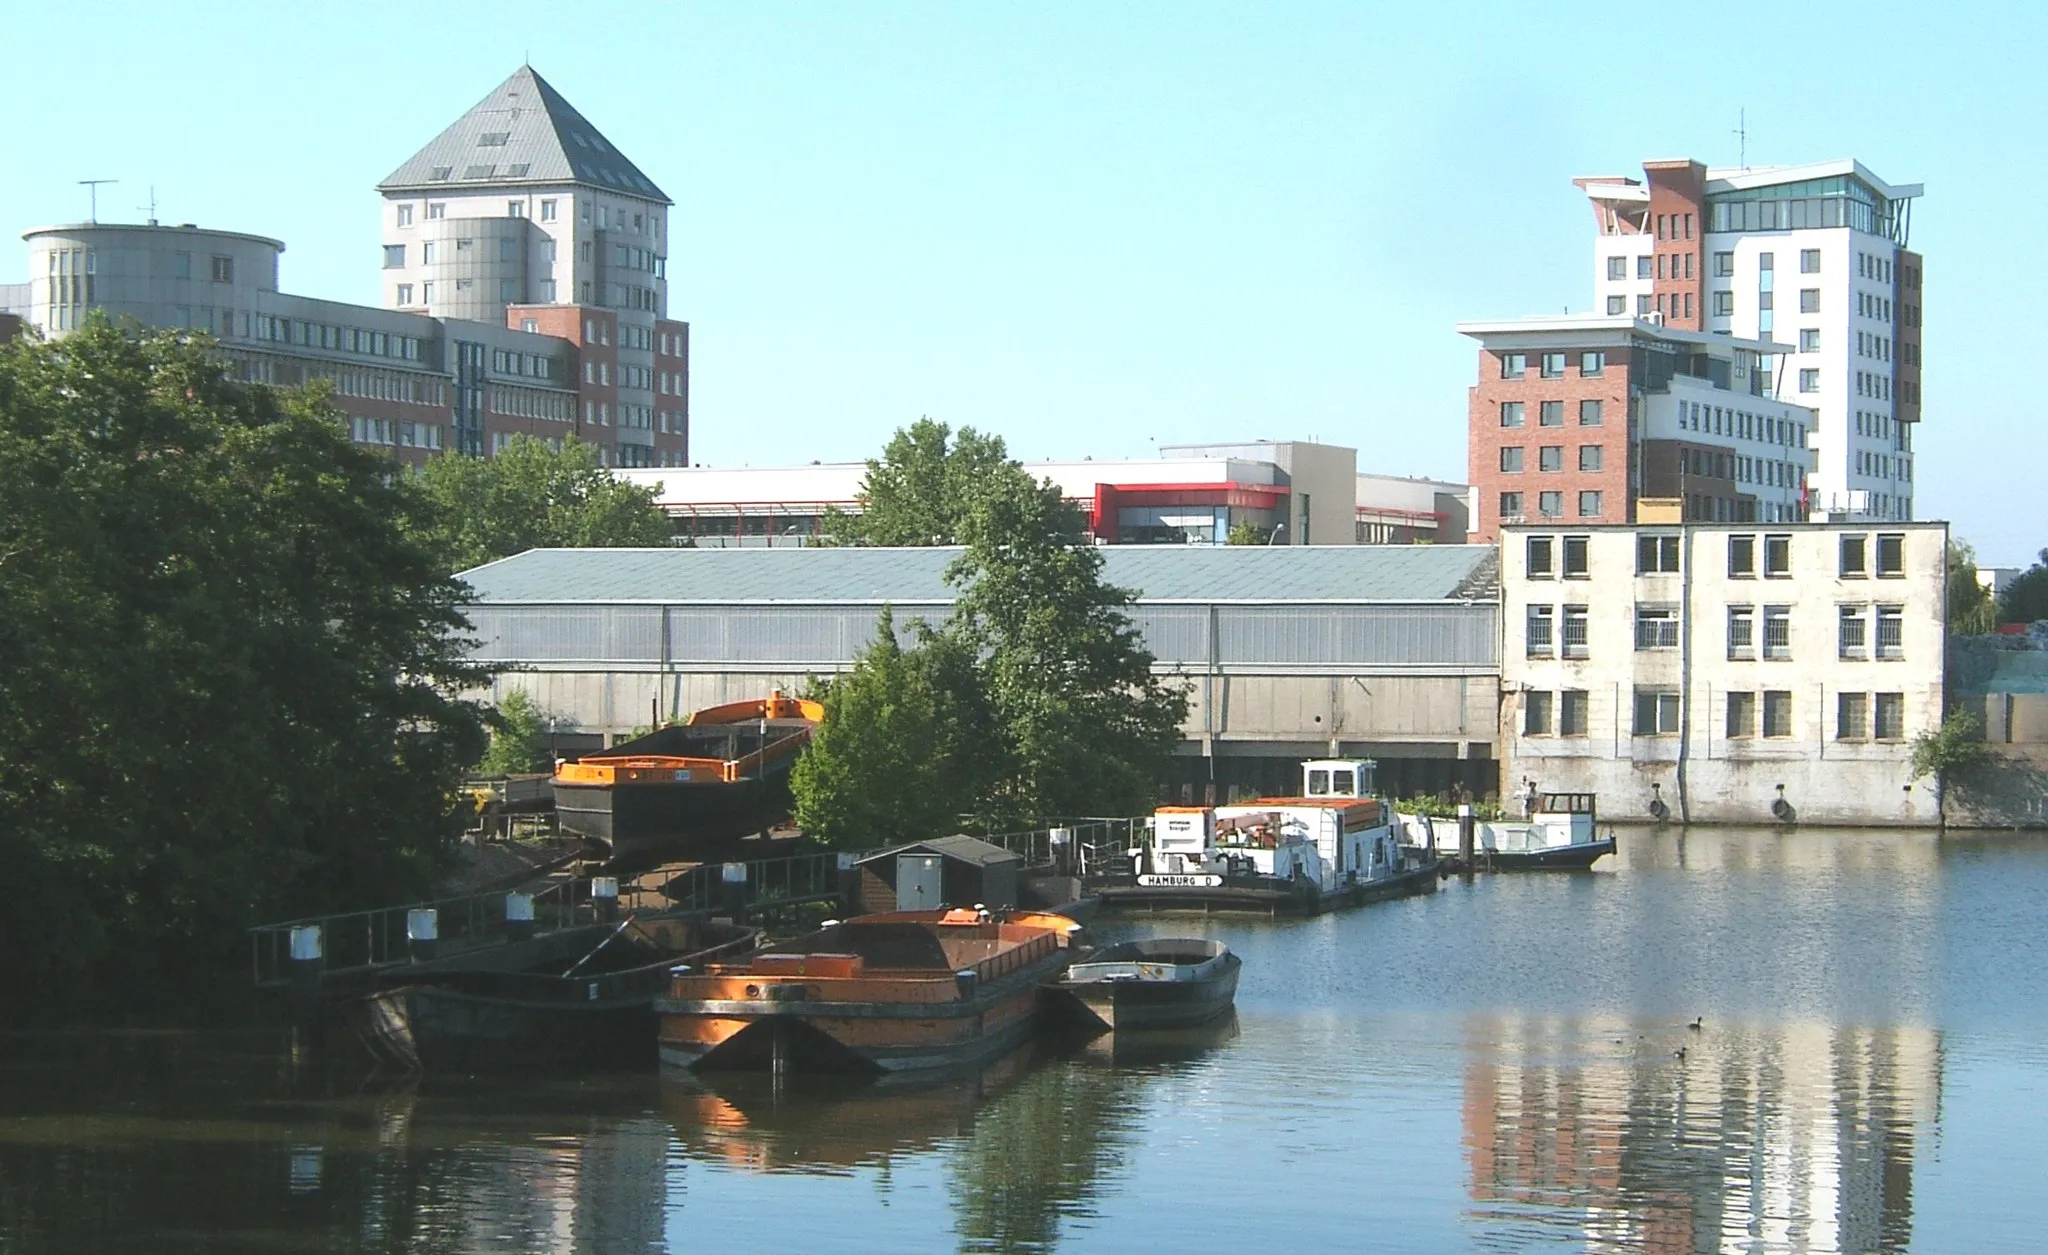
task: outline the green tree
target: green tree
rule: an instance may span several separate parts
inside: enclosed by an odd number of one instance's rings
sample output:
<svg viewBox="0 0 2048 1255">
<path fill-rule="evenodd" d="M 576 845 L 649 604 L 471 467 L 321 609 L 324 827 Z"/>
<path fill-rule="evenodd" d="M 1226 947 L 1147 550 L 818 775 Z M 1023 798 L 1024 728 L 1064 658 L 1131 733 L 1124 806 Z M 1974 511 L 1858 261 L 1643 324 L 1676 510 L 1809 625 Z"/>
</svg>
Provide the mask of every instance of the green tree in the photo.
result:
<svg viewBox="0 0 2048 1255">
<path fill-rule="evenodd" d="M 493 716 L 489 747 L 478 768 L 488 776 L 510 775 L 531 772 L 547 759 L 547 718 L 526 691 L 514 688 L 508 691 L 498 704 Z"/>
<path fill-rule="evenodd" d="M 2029 623 L 2048 618 L 2048 548 L 2040 552 L 2038 561 L 2014 580 L 1999 597 L 1997 605 L 1997 617 L 2001 623 Z"/>
<path fill-rule="evenodd" d="M 1947 616 L 1950 635 L 1981 635 L 1996 630 L 1997 620 L 1992 597 L 1980 581 L 1973 548 L 1965 542 L 1951 540 L 1948 545 L 1947 564 Z"/>
<path fill-rule="evenodd" d="M 915 423 L 894 433 L 880 460 L 870 459 L 858 497 L 863 508 L 857 513 L 831 512 L 825 520 L 825 533 L 834 543 L 882 546 L 936 546 L 962 543 L 962 529 L 967 512 L 981 495 L 1009 482 L 1033 482 L 1020 466 L 1009 460 L 1003 439 L 964 427 L 955 433 L 945 424 L 923 416 Z M 1080 527 L 1077 512 L 1072 526 Z"/>
<path fill-rule="evenodd" d="M 441 455 L 427 463 L 419 480 L 429 507 L 423 525 L 424 536 L 451 572 L 463 570 L 533 548 L 662 546 L 671 543 L 674 526 L 653 501 L 653 489 L 618 481 L 599 462 L 596 446 L 569 438 L 559 450 L 529 437 L 515 436 L 491 459 Z"/>
<path fill-rule="evenodd" d="M 1986 752 L 1982 721 L 1975 713 L 1959 707 L 1950 711 L 1941 725 L 1923 732 L 1912 741 L 1910 767 L 1913 779 L 1931 775 L 1942 779 L 1982 758 Z"/>
<path fill-rule="evenodd" d="M 1272 532 L 1245 518 L 1232 525 L 1227 534 L 1227 544 L 1234 546 L 1264 545 L 1270 543 Z"/>
<path fill-rule="evenodd" d="M 130 339 L 98 316 L 61 341 L 0 348 L 0 707 L 0 845 L 13 905 L 0 915 L 0 993 L 48 995 L 83 988 L 134 995 L 167 994 L 226 957 L 240 961 L 243 928 L 262 919 L 386 901 L 424 889 L 456 830 L 451 793 L 485 744 L 480 711 L 454 695 L 487 677 L 465 658 L 463 591 L 413 533 L 419 500 L 382 459 L 352 447 L 339 416 L 316 391 L 280 392 L 231 380 L 206 340 L 166 333 Z"/>
</svg>

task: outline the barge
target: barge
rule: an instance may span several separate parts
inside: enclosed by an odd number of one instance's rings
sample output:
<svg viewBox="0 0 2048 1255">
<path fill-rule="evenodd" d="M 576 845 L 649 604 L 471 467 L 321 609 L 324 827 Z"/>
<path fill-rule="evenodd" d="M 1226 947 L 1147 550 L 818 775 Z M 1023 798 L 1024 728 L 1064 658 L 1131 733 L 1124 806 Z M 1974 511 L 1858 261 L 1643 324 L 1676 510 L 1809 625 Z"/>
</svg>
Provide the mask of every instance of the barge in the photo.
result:
<svg viewBox="0 0 2048 1255">
<path fill-rule="evenodd" d="M 657 1001 L 659 1052 L 664 1068 L 876 1075 L 979 1063 L 1015 1047 L 1041 1022 L 1045 986 L 1068 967 L 1079 926 L 1063 916 L 1022 910 L 938 909 L 876 914 L 830 924 L 809 936 L 759 952 L 747 960 L 677 967 L 665 996 Z"/>
<path fill-rule="evenodd" d="M 1070 997 L 1101 1027 L 1112 1031 L 1187 1028 L 1227 1015 L 1231 1011 L 1242 962 L 1224 943 L 1207 939 L 1177 938 L 1123 942 L 1091 953 L 1073 964 L 1053 989 Z"/>
<path fill-rule="evenodd" d="M 1398 841 L 1387 804 L 1372 794 L 1374 764 L 1369 760 L 1313 760 L 1303 765 L 1304 796 L 1266 799 L 1220 807 L 1163 807 L 1156 812 L 1146 842 L 1128 853 L 1131 865 L 1097 877 L 1091 886 L 1106 911 L 1248 911 L 1272 915 L 1308 915 L 1383 899 L 1434 892 L 1441 868 L 1431 852 Z"/>
<path fill-rule="evenodd" d="M 631 870 L 676 860 L 701 860 L 728 853 L 732 842 L 785 821 L 792 810 L 787 773 L 823 718 L 822 704 L 783 697 L 779 692 L 766 699 L 727 704 L 696 711 L 683 723 L 664 727 L 596 754 L 557 764 L 552 783 L 555 807 L 561 829 L 607 850 L 612 867 Z"/>
<path fill-rule="evenodd" d="M 1531 793 L 1527 822 L 1479 821 L 1475 822 L 1473 862 L 1477 869 L 1504 871 L 1585 870 L 1602 857 L 1616 852 L 1617 841 L 1611 827 L 1604 839 L 1597 834 L 1597 807 L 1594 793 Z M 1404 814 L 1396 818 L 1408 836 L 1443 849 L 1458 849 L 1458 820 Z M 1462 862 L 1462 856 L 1449 861 L 1454 866 Z"/>
</svg>

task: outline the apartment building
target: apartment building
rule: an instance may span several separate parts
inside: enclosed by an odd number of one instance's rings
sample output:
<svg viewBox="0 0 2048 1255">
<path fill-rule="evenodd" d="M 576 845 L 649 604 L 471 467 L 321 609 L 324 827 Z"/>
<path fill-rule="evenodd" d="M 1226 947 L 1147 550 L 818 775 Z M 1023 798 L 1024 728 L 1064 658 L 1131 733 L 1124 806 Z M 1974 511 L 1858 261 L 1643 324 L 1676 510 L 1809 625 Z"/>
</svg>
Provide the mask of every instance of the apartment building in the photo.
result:
<svg viewBox="0 0 2048 1255">
<path fill-rule="evenodd" d="M 1619 821 L 1923 826 L 1939 823 L 1941 800 L 1931 780 L 1912 777 L 1911 739 L 1937 726 L 1944 710 L 1945 523 L 1792 523 L 1598 527 L 1510 525 L 1501 532 L 1503 794 L 1517 798 L 1530 790 L 1595 792 L 1603 816 Z"/>
<path fill-rule="evenodd" d="M 1626 314 L 1550 316 L 1459 324 L 1459 331 L 1479 342 L 1477 383 L 1469 392 L 1467 425 L 1472 539 L 1495 540 L 1504 525 L 1527 521 L 1580 525 L 1694 521 L 1785 522 L 1806 517 L 1801 488 L 1811 470 L 1812 409 L 1774 397 L 1768 363 L 1788 348 L 1778 343 L 1685 330 Z"/>
<path fill-rule="evenodd" d="M 1909 248 L 1911 209 L 1922 185 L 1889 185 L 1853 159 L 1770 168 L 1711 169 L 1694 160 L 1645 162 L 1643 178 L 1600 176 L 1574 180 L 1591 202 L 1597 226 L 1594 254 L 1595 311 L 1657 320 L 1666 327 L 1790 345 L 1775 361 L 1771 392 L 1817 412 L 1810 504 L 1814 517 L 1895 520 L 1913 518 L 1914 482 L 1913 430 L 1921 417 L 1923 258 Z"/>
<path fill-rule="evenodd" d="M 26 231 L 29 282 L 0 286 L 0 337 L 14 326 L 57 337 L 79 327 L 92 309 L 145 327 L 190 330 L 215 337 L 240 378 L 280 385 L 329 380 L 355 440 L 414 465 L 442 451 L 488 457 L 518 434 L 556 443 L 570 436 L 596 445 L 608 466 L 687 466 L 689 327 L 665 317 L 666 278 L 630 284 L 609 264 L 565 267 L 571 290 L 504 260 L 508 240 L 535 258 L 549 254 L 530 237 L 519 179 L 538 174 L 563 198 L 535 215 L 590 216 L 591 255 L 635 231 L 628 205 L 642 205 L 639 230 L 665 239 L 665 198 L 616 153 L 603 163 L 541 160 L 536 118 L 586 147 L 603 139 L 527 67 L 486 100 L 517 100 L 507 90 L 520 86 L 538 103 L 516 122 L 497 123 L 521 138 L 521 175 L 497 180 L 475 164 L 443 182 L 475 191 L 453 214 L 418 201 L 420 232 L 385 246 L 386 263 L 411 258 L 411 280 L 387 281 L 385 307 L 365 306 L 287 293 L 279 287 L 284 242 L 262 235 L 182 225 L 82 223 Z M 412 166 L 441 152 L 477 109 L 387 180 L 386 197 L 404 206 Z M 482 213 L 478 179 L 491 187 L 496 217 Z M 564 291 L 582 292 L 587 275 L 597 303 L 569 302 Z M 662 221 L 650 227 L 646 208 L 660 202 Z M 640 182 L 621 189 L 628 172 Z"/>
</svg>

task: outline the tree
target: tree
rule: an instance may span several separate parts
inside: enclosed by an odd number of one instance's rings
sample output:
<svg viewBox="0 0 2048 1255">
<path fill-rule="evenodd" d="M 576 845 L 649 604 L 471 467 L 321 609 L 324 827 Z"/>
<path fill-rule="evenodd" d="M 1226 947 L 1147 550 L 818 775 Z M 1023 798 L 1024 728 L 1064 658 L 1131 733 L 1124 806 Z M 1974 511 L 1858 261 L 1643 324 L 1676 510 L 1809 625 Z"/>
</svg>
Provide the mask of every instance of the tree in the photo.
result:
<svg viewBox="0 0 2048 1255">
<path fill-rule="evenodd" d="M 464 570 L 532 548 L 662 546 L 671 543 L 674 528 L 664 513 L 653 504 L 654 489 L 621 482 L 599 464 L 596 446 L 568 438 L 559 450 L 529 437 L 515 436 L 490 460 L 446 455 L 428 461 L 419 480 L 429 508 L 422 532 L 450 572 Z"/>
<path fill-rule="evenodd" d="M 531 772 L 547 758 L 547 721 L 542 711 L 525 690 L 514 688 L 505 694 L 494 712 L 489 747 L 478 769 L 486 776 L 510 775 Z"/>
<path fill-rule="evenodd" d="M 1959 708 L 1950 711 L 1941 724 L 1920 734 L 1912 743 L 1909 769 L 1914 779 L 1932 775 L 1941 780 L 1983 758 L 1986 752 L 1981 718 L 1967 709 Z"/>
<path fill-rule="evenodd" d="M 1951 540 L 1948 545 L 1947 562 L 1947 616 L 1950 635 L 1982 635 L 1996 630 L 1997 619 L 1991 595 L 1980 581 L 1973 548 L 1965 542 Z"/>
<path fill-rule="evenodd" d="M 1997 612 L 1998 621 L 2006 623 L 2029 623 L 2048 618 L 2048 549 L 2043 549 L 2036 564 L 2020 575 L 2008 586 L 1998 599 Z"/>
<path fill-rule="evenodd" d="M 1242 519 L 1231 526 L 1227 534 L 1227 544 L 1234 546 L 1269 545 L 1273 533 L 1249 519 Z"/>
<path fill-rule="evenodd" d="M 870 459 L 858 498 L 863 508 L 857 513 L 831 512 L 825 522 L 826 535 L 836 543 L 881 546 L 933 546 L 960 544 L 965 515 L 980 496 L 1006 483 L 1033 482 L 1020 466 L 1009 460 L 1003 440 L 965 427 L 956 434 L 945 424 L 923 416 L 916 423 L 895 433 L 879 460 Z"/>
<path fill-rule="evenodd" d="M 419 498 L 389 476 L 390 462 L 355 448 L 322 394 L 242 384 L 227 377 L 209 341 L 171 333 L 131 339 L 97 316 L 61 341 L 0 348 L 0 694 L 0 845 L 13 905 L 0 915 L 0 994 L 48 996 L 100 984 L 99 992 L 167 996 L 241 951 L 243 929 L 259 920 L 383 902 L 424 890 L 458 829 L 449 798 L 485 743 L 479 710 L 454 695 L 487 677 L 465 658 L 463 590 L 413 534 Z"/>
</svg>

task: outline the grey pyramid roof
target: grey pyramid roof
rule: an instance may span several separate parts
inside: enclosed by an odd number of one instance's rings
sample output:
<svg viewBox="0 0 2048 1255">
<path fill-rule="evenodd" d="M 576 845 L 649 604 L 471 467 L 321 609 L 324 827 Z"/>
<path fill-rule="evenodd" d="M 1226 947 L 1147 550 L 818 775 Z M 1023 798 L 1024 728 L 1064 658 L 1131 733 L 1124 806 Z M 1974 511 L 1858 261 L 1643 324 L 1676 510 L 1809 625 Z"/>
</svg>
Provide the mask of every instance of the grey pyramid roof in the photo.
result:
<svg viewBox="0 0 2048 1255">
<path fill-rule="evenodd" d="M 513 184 L 574 182 L 673 204 L 671 200 L 530 66 L 523 66 L 379 184 L 379 191 L 409 190 Z"/>
</svg>

